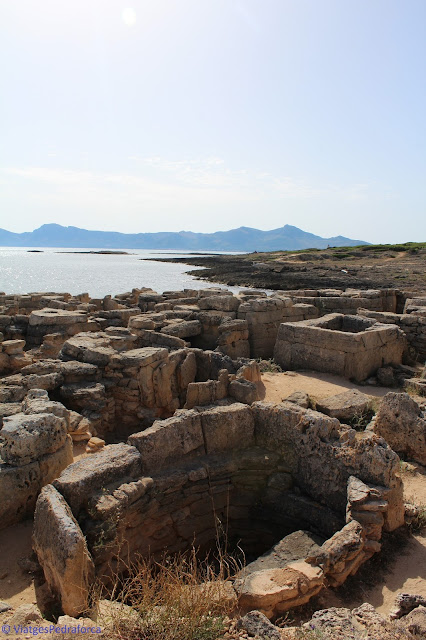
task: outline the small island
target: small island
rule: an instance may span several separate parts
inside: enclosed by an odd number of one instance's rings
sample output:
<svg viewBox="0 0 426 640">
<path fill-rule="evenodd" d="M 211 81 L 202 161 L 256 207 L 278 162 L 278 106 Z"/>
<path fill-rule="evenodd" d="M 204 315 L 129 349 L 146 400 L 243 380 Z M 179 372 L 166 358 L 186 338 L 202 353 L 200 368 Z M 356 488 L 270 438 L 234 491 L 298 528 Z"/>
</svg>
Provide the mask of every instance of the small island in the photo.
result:
<svg viewBox="0 0 426 640">
<path fill-rule="evenodd" d="M 65 251 L 57 252 L 55 253 L 77 254 L 83 254 L 104 255 L 133 255 L 128 252 L 124 251 L 112 250 L 105 250 L 95 251 L 91 250 L 93 251 Z"/>
</svg>

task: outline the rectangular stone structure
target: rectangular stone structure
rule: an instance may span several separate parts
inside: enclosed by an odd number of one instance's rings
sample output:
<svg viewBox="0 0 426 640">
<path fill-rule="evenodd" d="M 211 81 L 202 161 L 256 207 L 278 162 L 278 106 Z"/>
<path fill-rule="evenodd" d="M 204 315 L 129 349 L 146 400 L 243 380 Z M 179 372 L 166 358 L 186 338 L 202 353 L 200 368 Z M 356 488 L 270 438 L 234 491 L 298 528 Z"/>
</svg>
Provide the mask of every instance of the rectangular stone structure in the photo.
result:
<svg viewBox="0 0 426 640">
<path fill-rule="evenodd" d="M 285 370 L 304 369 L 331 373 L 358 381 L 362 381 L 374 374 L 378 368 L 388 365 L 396 365 L 401 363 L 406 341 L 404 334 L 396 325 L 384 324 L 358 316 L 338 314 L 329 314 L 319 319 L 297 322 L 284 323 L 280 325 L 274 351 L 274 360 Z"/>
</svg>

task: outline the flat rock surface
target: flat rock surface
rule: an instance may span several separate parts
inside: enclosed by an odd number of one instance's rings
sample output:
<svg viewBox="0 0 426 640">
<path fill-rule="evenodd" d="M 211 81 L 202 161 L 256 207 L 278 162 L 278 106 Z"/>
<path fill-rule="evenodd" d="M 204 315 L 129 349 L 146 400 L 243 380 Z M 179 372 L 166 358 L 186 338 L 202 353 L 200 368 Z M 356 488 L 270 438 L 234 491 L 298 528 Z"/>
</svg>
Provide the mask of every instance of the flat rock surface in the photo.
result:
<svg viewBox="0 0 426 640">
<path fill-rule="evenodd" d="M 105 447 L 95 455 L 91 457 L 85 457 L 67 467 L 53 484 L 69 503 L 76 516 L 92 494 L 92 493 L 111 483 L 126 477 L 135 478 L 141 476 L 141 457 L 136 448 L 122 443 L 121 444 L 111 445 Z"/>
<path fill-rule="evenodd" d="M 357 416 L 361 416 L 369 411 L 371 407 L 371 398 L 367 395 L 356 389 L 351 389 L 342 393 L 330 396 L 317 403 L 316 409 L 331 417 L 335 417 L 341 421 L 349 420 Z"/>
<path fill-rule="evenodd" d="M 268 569 L 282 568 L 291 562 L 295 562 L 316 554 L 324 540 L 317 536 L 307 531 L 298 530 L 292 533 L 282 539 L 267 552 L 246 566 L 242 575 L 248 575 L 256 571 Z"/>
</svg>

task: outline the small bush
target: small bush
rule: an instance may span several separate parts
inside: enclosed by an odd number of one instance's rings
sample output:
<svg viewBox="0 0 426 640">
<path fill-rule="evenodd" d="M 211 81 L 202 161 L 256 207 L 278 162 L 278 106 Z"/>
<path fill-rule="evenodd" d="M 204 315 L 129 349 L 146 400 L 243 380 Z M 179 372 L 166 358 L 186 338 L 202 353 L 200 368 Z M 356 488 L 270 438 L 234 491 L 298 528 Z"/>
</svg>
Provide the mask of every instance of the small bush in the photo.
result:
<svg viewBox="0 0 426 640">
<path fill-rule="evenodd" d="M 263 373 L 267 372 L 274 373 L 278 373 L 283 371 L 281 367 L 271 359 L 266 360 L 264 359 L 258 358 L 257 361 L 259 364 L 260 372 Z"/>
</svg>

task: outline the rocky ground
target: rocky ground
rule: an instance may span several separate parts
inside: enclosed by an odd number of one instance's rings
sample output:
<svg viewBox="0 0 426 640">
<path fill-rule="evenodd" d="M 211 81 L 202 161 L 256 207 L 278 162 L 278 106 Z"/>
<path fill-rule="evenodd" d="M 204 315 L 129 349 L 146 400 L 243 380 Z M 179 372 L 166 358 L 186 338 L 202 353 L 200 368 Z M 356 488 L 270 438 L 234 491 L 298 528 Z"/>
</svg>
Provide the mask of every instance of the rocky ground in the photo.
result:
<svg viewBox="0 0 426 640">
<path fill-rule="evenodd" d="M 162 261 L 178 262 L 204 268 L 188 272 L 196 277 L 231 286 L 243 286 L 275 290 L 285 290 L 327 288 L 361 288 L 365 289 L 402 288 L 417 291 L 424 290 L 426 283 L 426 244 L 384 245 L 285 252 L 256 253 L 240 255 L 212 255 L 203 257 L 162 259 Z"/>
</svg>

